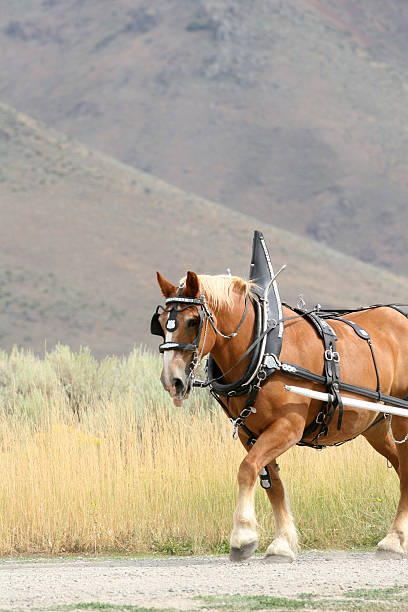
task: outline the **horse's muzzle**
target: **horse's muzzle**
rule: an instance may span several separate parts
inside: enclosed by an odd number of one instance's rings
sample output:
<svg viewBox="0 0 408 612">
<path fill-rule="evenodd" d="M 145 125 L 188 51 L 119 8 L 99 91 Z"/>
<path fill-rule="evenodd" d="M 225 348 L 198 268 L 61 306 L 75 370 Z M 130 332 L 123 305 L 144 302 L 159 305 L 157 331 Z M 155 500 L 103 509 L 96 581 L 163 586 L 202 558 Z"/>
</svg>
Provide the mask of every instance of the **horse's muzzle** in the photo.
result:
<svg viewBox="0 0 408 612">
<path fill-rule="evenodd" d="M 184 380 L 178 377 L 172 377 L 168 382 L 162 374 L 161 381 L 163 386 L 165 390 L 169 393 L 173 400 L 173 402 L 176 406 L 181 407 L 184 400 L 188 398 L 191 390 L 192 384 L 191 377 L 188 377 Z"/>
</svg>

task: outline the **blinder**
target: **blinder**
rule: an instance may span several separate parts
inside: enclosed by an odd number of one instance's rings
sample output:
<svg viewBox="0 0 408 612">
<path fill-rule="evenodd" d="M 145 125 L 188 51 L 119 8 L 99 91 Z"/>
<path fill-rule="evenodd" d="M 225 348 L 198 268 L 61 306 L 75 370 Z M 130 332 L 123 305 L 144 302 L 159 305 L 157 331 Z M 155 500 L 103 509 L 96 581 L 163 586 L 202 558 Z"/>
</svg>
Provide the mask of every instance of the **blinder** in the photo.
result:
<svg viewBox="0 0 408 612">
<path fill-rule="evenodd" d="M 159 320 L 160 314 L 159 312 L 160 306 L 158 306 L 155 313 L 152 316 L 150 328 L 151 334 L 159 336 L 165 339 L 165 335 L 161 325 L 160 324 Z"/>
</svg>

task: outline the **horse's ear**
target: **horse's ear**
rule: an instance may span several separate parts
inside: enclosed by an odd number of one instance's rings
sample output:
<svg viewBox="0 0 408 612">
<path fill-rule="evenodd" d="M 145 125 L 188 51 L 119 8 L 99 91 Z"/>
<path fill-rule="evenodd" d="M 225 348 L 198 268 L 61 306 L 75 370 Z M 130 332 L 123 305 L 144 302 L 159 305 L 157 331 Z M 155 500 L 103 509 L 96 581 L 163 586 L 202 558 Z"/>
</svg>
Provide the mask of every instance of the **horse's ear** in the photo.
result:
<svg viewBox="0 0 408 612">
<path fill-rule="evenodd" d="M 176 294 L 178 287 L 174 285 L 168 281 L 161 275 L 159 271 L 157 271 L 156 274 L 158 283 L 160 287 L 162 293 L 165 298 L 172 297 Z"/>
<path fill-rule="evenodd" d="M 198 277 L 196 273 L 188 270 L 186 277 L 185 286 L 181 294 L 187 297 L 197 297 L 199 293 L 200 289 L 200 283 Z"/>
</svg>

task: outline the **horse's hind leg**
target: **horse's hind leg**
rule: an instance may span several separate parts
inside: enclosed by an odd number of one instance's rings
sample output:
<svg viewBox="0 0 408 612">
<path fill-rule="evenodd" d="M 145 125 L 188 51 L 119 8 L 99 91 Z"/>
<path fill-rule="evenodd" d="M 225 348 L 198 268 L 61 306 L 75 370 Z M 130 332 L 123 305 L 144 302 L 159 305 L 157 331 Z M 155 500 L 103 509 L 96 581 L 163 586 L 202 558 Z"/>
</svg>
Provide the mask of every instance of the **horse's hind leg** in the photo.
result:
<svg viewBox="0 0 408 612">
<path fill-rule="evenodd" d="M 275 460 L 268 465 L 272 483 L 272 487 L 266 491 L 273 510 L 275 523 L 275 538 L 266 550 L 266 560 L 273 562 L 289 562 L 293 561 L 298 550 L 298 534 L 294 524 L 293 518 L 290 512 L 283 483 L 278 472 L 279 468 Z"/>
<path fill-rule="evenodd" d="M 377 546 L 377 556 L 387 559 L 392 558 L 401 558 L 404 552 L 408 552 L 408 442 L 401 444 L 395 444 L 390 437 L 388 430 L 388 421 L 384 421 L 383 424 L 375 427 L 364 435 L 373 447 L 390 461 L 400 477 L 400 499 L 395 518 L 387 535 L 381 540 Z M 398 440 L 402 440 L 405 436 L 408 430 L 408 423 L 406 418 L 393 416 L 392 421 L 392 428 L 393 436 Z"/>
</svg>

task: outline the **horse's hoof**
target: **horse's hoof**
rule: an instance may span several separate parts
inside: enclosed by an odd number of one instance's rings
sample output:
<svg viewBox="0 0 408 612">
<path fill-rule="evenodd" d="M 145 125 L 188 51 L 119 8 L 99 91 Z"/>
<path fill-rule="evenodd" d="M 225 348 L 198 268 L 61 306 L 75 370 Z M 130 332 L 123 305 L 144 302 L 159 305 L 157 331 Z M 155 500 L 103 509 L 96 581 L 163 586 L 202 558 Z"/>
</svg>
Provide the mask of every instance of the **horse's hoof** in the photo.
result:
<svg viewBox="0 0 408 612">
<path fill-rule="evenodd" d="M 375 553 L 375 558 L 381 560 L 402 560 L 403 558 L 403 553 L 396 551 L 387 550 L 383 549 L 377 549 Z"/>
<path fill-rule="evenodd" d="M 270 563 L 291 563 L 294 561 L 294 557 L 288 555 L 278 554 L 273 554 L 269 555 L 266 555 L 263 559 L 265 562 Z"/>
<path fill-rule="evenodd" d="M 245 545 L 240 548 L 231 547 L 229 557 L 231 562 L 237 562 L 244 561 L 251 557 L 258 545 L 258 540 Z"/>
</svg>

